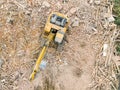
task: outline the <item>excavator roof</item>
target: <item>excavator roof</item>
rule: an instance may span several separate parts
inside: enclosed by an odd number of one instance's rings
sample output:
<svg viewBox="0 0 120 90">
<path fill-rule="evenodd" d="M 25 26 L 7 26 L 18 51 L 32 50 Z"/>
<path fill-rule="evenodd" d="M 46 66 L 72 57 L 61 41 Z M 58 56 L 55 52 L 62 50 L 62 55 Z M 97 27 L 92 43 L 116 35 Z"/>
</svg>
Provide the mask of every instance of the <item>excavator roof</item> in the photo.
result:
<svg viewBox="0 0 120 90">
<path fill-rule="evenodd" d="M 50 23 L 63 27 L 65 27 L 66 23 L 67 23 L 67 19 L 63 17 L 59 16 L 56 14 L 52 14 L 52 16 L 50 18 Z"/>
</svg>

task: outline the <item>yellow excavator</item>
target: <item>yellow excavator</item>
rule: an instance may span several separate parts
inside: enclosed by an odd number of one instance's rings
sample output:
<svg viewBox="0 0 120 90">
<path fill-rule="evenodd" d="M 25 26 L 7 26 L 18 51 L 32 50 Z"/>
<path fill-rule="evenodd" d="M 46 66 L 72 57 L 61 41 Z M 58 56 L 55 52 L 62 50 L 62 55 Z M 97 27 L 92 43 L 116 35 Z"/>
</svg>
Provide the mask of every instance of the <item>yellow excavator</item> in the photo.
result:
<svg viewBox="0 0 120 90">
<path fill-rule="evenodd" d="M 54 44 L 57 44 L 58 47 L 62 44 L 65 36 L 66 31 L 68 30 L 69 20 L 66 15 L 56 12 L 52 13 L 51 12 L 50 16 L 49 16 L 45 26 L 43 35 L 41 36 L 44 38 L 44 42 L 42 46 L 43 46 L 42 50 L 39 56 L 37 61 L 36 62 L 35 66 L 31 75 L 30 76 L 30 80 L 33 80 L 37 72 L 38 72 L 39 66 L 42 60 L 43 59 L 47 49 L 49 46 L 49 45 L 52 41 L 56 43 Z"/>
</svg>

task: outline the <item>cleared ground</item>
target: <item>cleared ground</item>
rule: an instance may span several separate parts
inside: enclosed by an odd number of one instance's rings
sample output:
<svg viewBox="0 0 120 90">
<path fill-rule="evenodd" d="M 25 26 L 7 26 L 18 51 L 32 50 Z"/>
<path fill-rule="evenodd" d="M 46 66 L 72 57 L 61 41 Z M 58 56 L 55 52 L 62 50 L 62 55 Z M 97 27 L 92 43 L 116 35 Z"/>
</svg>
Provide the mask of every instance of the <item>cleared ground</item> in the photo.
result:
<svg viewBox="0 0 120 90">
<path fill-rule="evenodd" d="M 1 0 L 0 3 L 0 59 L 3 61 L 2 66 L 0 69 L 0 90 L 90 90 L 92 79 L 92 74 L 97 53 L 100 48 L 97 41 L 101 42 L 103 40 L 98 38 L 96 35 L 101 36 L 101 30 L 99 33 L 99 29 L 98 23 L 99 24 L 97 20 L 101 19 L 100 14 L 98 16 L 98 11 L 100 7 L 95 6 L 98 4 L 91 4 L 92 1 L 84 0 L 69 0 L 64 2 L 61 0 L 32 0 L 10 0 L 12 1 L 6 0 Z M 29 77 L 31 73 L 40 51 L 41 50 L 40 45 L 40 35 L 42 34 L 45 23 L 47 16 L 53 11 L 60 12 L 66 14 L 70 19 L 70 32 L 67 36 L 67 42 L 65 42 L 64 48 L 62 52 L 58 53 L 55 48 L 51 45 L 48 50 L 45 56 L 44 60 L 48 62 L 46 68 L 38 73 L 34 81 L 30 82 Z M 105 12 L 100 11 L 103 13 Z"/>
</svg>

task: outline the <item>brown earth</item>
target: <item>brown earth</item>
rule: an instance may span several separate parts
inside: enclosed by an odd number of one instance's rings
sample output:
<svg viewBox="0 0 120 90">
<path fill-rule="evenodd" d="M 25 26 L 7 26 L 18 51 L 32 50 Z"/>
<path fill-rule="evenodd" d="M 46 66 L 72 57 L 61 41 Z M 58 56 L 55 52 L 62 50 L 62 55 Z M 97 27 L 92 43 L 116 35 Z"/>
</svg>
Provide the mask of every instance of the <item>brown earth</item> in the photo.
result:
<svg viewBox="0 0 120 90">
<path fill-rule="evenodd" d="M 1 0 L 0 3 L 0 59 L 4 61 L 3 62 L 2 66 L 0 69 L 0 90 L 90 90 L 90 88 L 92 80 L 92 73 L 94 68 L 94 64 L 96 59 L 97 50 L 99 50 L 99 44 L 98 47 L 95 43 L 98 39 L 95 33 L 97 33 L 91 28 L 98 27 L 96 23 L 96 6 L 89 3 L 88 0 L 65 0 L 65 2 L 62 0 L 57 1 L 57 0 L 21 0 Z M 67 15 L 70 19 L 70 32 L 67 36 L 67 41 L 69 42 L 65 42 L 64 48 L 62 52 L 58 53 L 54 47 L 55 46 L 50 46 L 45 56 L 44 61 L 48 62 L 46 67 L 45 70 L 40 70 L 35 78 L 36 79 L 31 82 L 29 81 L 29 77 L 31 73 L 34 66 L 36 60 L 41 49 L 40 46 L 40 36 L 42 33 L 47 17 L 52 11 L 55 11 L 63 13 Z M 76 25 L 76 20 L 78 20 L 79 24 L 80 25 Z M 72 25 L 74 24 L 77 26 Z"/>
</svg>

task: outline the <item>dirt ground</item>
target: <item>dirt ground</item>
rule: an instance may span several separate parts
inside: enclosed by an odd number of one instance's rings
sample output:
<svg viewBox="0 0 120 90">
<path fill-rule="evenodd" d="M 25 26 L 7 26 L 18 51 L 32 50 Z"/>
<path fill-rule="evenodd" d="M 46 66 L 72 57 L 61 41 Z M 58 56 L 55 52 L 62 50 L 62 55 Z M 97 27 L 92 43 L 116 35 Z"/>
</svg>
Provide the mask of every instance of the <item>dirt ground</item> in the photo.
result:
<svg viewBox="0 0 120 90">
<path fill-rule="evenodd" d="M 0 0 L 0 60 L 3 61 L 2 65 L 0 69 L 0 90 L 89 90 L 92 82 L 92 74 L 97 53 L 100 48 L 98 44 L 97 46 L 98 37 L 97 35 L 101 36 L 101 32 L 97 31 L 94 29 L 99 27 L 97 22 L 97 20 L 102 18 L 101 17 L 97 18 L 96 12 L 99 7 L 97 7 L 97 3 L 91 5 L 91 0 L 54 0 Z M 65 14 L 69 17 L 70 21 L 70 32 L 67 36 L 67 41 L 64 46 L 62 52 L 58 53 L 54 47 L 55 46 L 50 46 L 43 60 L 47 61 L 47 65 L 45 69 L 38 72 L 36 78 L 31 82 L 29 81 L 29 77 L 31 73 L 39 54 L 40 50 L 41 50 L 40 45 L 40 35 L 42 34 L 47 17 L 52 11 L 60 12 Z M 79 24 L 75 23 L 79 22 Z M 103 39 L 98 39 L 101 40 Z"/>
</svg>

